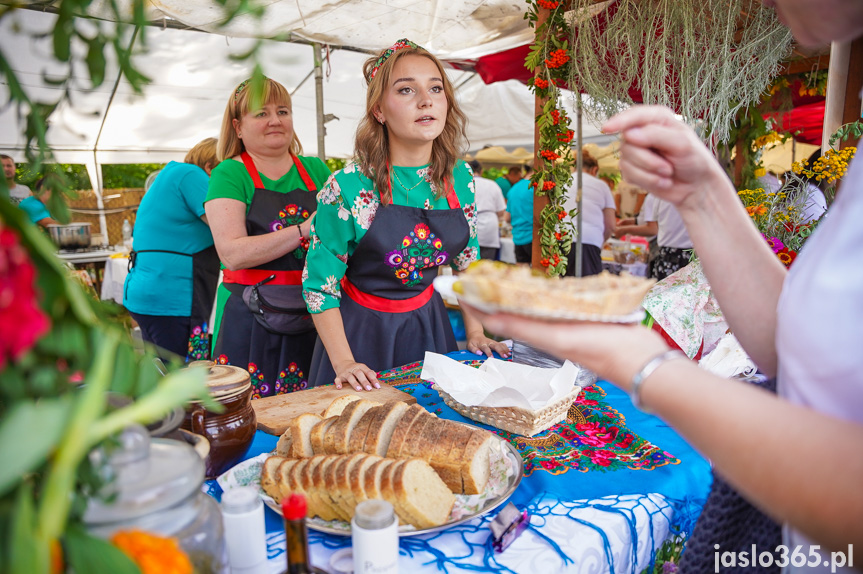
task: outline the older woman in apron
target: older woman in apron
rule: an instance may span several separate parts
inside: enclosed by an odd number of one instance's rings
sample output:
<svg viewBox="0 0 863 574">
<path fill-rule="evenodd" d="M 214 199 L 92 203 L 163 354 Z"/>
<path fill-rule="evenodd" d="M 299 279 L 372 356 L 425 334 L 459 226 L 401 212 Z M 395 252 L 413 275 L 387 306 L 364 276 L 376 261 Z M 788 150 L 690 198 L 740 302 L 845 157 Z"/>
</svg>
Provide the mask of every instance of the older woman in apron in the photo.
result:
<svg viewBox="0 0 863 574">
<path fill-rule="evenodd" d="M 316 207 L 315 194 L 331 173 L 321 159 L 301 156 L 301 147 L 293 129 L 290 97 L 284 87 L 266 77 L 261 85 L 247 80 L 238 86 L 228 102 L 219 142 L 220 157 L 227 158 L 213 172 L 207 197 L 206 210 L 223 268 L 223 282 L 218 292 L 213 357 L 217 362 L 247 368 L 251 374 L 255 398 L 306 388 L 316 334 L 302 298 L 301 275 L 306 254 L 311 223 Z"/>
<path fill-rule="evenodd" d="M 321 337 L 314 354 L 311 377 L 313 384 L 349 384 L 358 390 L 379 387 L 375 372 L 421 359 L 426 351 L 444 353 L 458 349 L 443 301 L 430 286 L 439 266 L 448 265 L 459 271 L 479 257 L 473 180 L 470 168 L 457 158 L 464 135 L 464 116 L 457 106 L 451 85 L 440 63 L 429 52 L 403 39 L 366 64 L 364 70 L 368 83 L 367 112 L 356 133 L 356 161 L 334 175 L 318 195 L 318 209 L 303 281 L 305 299 Z M 484 336 L 481 324 L 466 315 L 468 350 L 490 356 L 493 350 L 508 355 L 507 347 Z"/>
</svg>

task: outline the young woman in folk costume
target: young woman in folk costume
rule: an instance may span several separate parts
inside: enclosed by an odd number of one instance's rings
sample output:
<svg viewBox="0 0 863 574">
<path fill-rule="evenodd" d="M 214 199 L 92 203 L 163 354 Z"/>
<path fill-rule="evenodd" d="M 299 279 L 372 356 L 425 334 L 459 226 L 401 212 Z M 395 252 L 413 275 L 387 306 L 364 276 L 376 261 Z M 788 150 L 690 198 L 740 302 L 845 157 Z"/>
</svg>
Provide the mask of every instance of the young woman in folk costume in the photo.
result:
<svg viewBox="0 0 863 574">
<path fill-rule="evenodd" d="M 248 80 L 239 85 L 229 99 L 220 132 L 219 157 L 225 160 L 212 172 L 205 209 L 223 268 L 223 282 L 218 291 L 213 357 L 218 362 L 248 368 L 252 378 L 255 398 L 306 388 L 316 334 L 302 298 L 301 276 L 306 254 L 311 223 L 316 207 L 315 195 L 331 173 L 319 158 L 300 156 L 302 149 L 293 129 L 291 99 L 284 87 L 270 78 L 258 85 Z"/>
<path fill-rule="evenodd" d="M 366 114 L 356 132 L 356 161 L 333 175 L 318 196 L 318 208 L 303 280 L 304 296 L 320 336 L 312 363 L 311 384 L 349 384 L 358 390 L 379 387 L 375 372 L 422 359 L 426 350 L 442 353 L 458 350 L 444 304 L 430 286 L 439 266 L 447 264 L 460 271 L 479 257 L 472 172 L 459 157 L 464 136 L 465 117 L 455 101 L 453 89 L 439 61 L 426 50 L 407 40 L 401 40 L 363 66 L 368 85 Z M 491 356 L 492 351 L 508 355 L 506 346 L 485 337 L 480 322 L 465 315 L 469 350 Z"/>
</svg>

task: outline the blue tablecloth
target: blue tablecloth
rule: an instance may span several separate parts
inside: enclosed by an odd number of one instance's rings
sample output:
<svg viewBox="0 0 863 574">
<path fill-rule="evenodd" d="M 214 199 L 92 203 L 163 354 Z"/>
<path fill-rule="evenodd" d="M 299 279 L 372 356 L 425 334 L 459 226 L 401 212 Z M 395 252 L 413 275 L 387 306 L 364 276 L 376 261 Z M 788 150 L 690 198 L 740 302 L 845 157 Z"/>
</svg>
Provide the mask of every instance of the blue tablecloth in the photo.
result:
<svg viewBox="0 0 863 574">
<path fill-rule="evenodd" d="M 574 454 L 565 440 L 545 445 L 542 438 L 555 432 L 555 427 L 529 440 L 497 432 L 514 443 L 525 459 L 525 476 L 510 501 L 531 512 L 531 541 L 524 541 L 522 551 L 536 561 L 536 545 L 552 549 L 543 570 L 575 572 L 581 570 L 596 572 L 639 572 L 653 560 L 654 551 L 670 533 L 690 533 L 710 486 L 710 464 L 662 420 L 633 408 L 628 396 L 609 383 L 600 381 L 581 396 L 575 404 L 588 416 L 579 423 L 559 428 L 553 436 L 566 437 L 576 431 L 571 444 L 597 446 Z M 475 571 L 529 571 L 518 556 L 517 543 L 503 554 L 494 554 L 487 542 L 489 516 L 449 530 L 446 535 L 401 538 L 401 569 L 454 571 L 459 567 Z M 477 424 L 466 419 L 445 405 L 427 383 L 421 381 L 395 386 L 414 395 L 420 405 L 444 418 Z M 274 572 L 284 561 L 283 527 L 279 515 L 266 509 L 266 526 Z M 350 546 L 350 538 L 310 532 L 312 557 L 324 568 L 333 549 Z M 246 458 L 274 450 L 278 437 L 258 431 Z M 591 552 L 571 556 L 576 528 L 586 529 Z M 615 456 L 609 445 L 627 445 L 635 441 L 636 450 Z M 477 356 L 464 352 L 449 354 L 458 361 L 476 360 Z M 208 482 L 209 493 L 218 499 L 222 491 L 214 481 Z M 611 518 L 622 520 L 622 525 L 608 526 Z"/>
</svg>

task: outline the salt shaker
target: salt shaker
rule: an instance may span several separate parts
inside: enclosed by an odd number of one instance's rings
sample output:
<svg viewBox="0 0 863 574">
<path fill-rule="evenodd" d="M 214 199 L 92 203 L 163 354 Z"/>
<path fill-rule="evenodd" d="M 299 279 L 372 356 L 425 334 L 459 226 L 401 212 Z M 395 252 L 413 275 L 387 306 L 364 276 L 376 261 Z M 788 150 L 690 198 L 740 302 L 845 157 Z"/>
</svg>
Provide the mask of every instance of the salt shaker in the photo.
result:
<svg viewBox="0 0 863 574">
<path fill-rule="evenodd" d="M 221 507 L 227 543 L 229 561 L 232 574 L 264 574 L 268 573 L 266 538 L 263 504 L 256 489 L 252 487 L 238 487 L 227 491 L 222 495 Z"/>
<path fill-rule="evenodd" d="M 398 529 L 398 522 L 391 504 L 383 500 L 372 499 L 362 502 L 356 506 L 355 513 L 351 523 L 354 567 L 354 574 L 396 574 L 398 570 L 398 550 L 399 546 Z"/>
</svg>

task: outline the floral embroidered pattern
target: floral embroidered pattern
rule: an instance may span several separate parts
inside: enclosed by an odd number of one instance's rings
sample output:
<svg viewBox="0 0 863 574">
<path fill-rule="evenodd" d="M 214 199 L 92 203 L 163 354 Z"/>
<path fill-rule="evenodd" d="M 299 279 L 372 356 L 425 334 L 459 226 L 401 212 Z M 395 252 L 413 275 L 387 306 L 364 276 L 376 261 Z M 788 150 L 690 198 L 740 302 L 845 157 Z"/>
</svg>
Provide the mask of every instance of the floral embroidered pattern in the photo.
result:
<svg viewBox="0 0 863 574">
<path fill-rule="evenodd" d="M 270 224 L 271 231 L 277 231 L 287 227 L 303 223 L 310 217 L 309 211 L 303 207 L 293 204 L 289 204 L 279 211 L 278 218 Z M 309 247 L 309 238 L 302 238 L 300 246 L 293 251 L 293 255 L 298 259 L 304 259 Z"/>
<path fill-rule="evenodd" d="M 345 254 L 335 254 L 337 258 L 345 264 L 347 264 L 348 260 L 348 256 L 347 253 L 343 253 Z"/>
<path fill-rule="evenodd" d="M 415 226 L 414 230 L 404 237 L 401 247 L 387 254 L 385 260 L 387 264 L 394 269 L 395 276 L 405 285 L 412 286 L 419 284 L 423 280 L 422 270 L 442 265 L 449 259 L 448 253 L 443 250 L 443 241 L 434 235 L 426 224 L 420 223 Z"/>
<path fill-rule="evenodd" d="M 225 365 L 229 364 L 229 361 L 227 356 L 223 354 L 221 354 L 215 361 L 217 364 L 221 365 Z"/>
<path fill-rule="evenodd" d="M 462 208 L 470 229 L 470 237 L 474 239 L 477 235 L 477 218 L 476 203 L 471 203 L 466 205 Z"/>
<path fill-rule="evenodd" d="M 198 360 L 208 360 L 210 357 L 210 335 L 206 321 L 202 326 L 195 326 L 188 341 L 187 357 L 186 358 L 187 361 Z"/>
<path fill-rule="evenodd" d="M 271 386 L 264 381 L 264 373 L 259 369 L 255 363 L 248 363 L 248 371 L 250 374 L 253 391 L 252 392 L 252 399 L 257 399 L 271 394 Z"/>
<path fill-rule="evenodd" d="M 279 376 L 275 384 L 275 394 L 283 394 L 301 390 L 308 388 L 308 382 L 304 374 L 295 362 L 291 362 L 286 370 L 280 371 Z"/>
<path fill-rule="evenodd" d="M 343 199 L 340 187 L 335 177 L 330 177 L 330 178 L 323 188 L 317 193 L 317 201 L 322 204 L 327 205 L 333 205 L 343 203 Z"/>
<path fill-rule="evenodd" d="M 341 298 L 340 283 L 338 279 L 333 275 L 327 276 L 327 278 L 325 283 L 321 286 L 321 291 L 324 293 L 339 299 Z"/>
<path fill-rule="evenodd" d="M 351 209 L 351 213 L 361 228 L 367 231 L 372 223 L 380 203 L 376 197 L 374 191 L 365 189 L 360 191 L 358 196 L 354 199 L 354 203 Z"/>
<path fill-rule="evenodd" d="M 478 259 L 478 248 L 469 246 L 463 251 L 455 257 L 453 262 L 458 271 L 464 270 L 473 262 Z"/>
<path fill-rule="evenodd" d="M 321 292 L 309 290 L 303 290 L 303 296 L 309 310 L 312 313 L 320 312 L 325 299 L 325 296 Z"/>
</svg>

